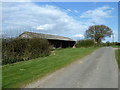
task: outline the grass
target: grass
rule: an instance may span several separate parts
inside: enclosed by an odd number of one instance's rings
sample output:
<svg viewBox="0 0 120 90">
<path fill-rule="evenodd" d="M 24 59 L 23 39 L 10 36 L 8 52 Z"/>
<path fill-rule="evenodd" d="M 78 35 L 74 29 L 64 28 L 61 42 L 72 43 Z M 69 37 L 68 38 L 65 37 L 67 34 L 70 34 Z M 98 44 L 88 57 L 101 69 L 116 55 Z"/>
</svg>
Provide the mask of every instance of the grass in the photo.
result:
<svg viewBox="0 0 120 90">
<path fill-rule="evenodd" d="M 119 70 L 120 68 L 120 50 L 118 49 L 119 50 L 115 50 L 115 56 L 118 64 Z"/>
<path fill-rule="evenodd" d="M 116 48 L 120 47 L 120 46 L 115 45 L 111 47 Z"/>
<path fill-rule="evenodd" d="M 89 48 L 68 48 L 59 50 L 58 48 L 58 50 L 54 50 L 53 54 L 47 57 L 41 58 L 37 58 L 32 60 L 19 62 L 18 63 L 6 65 L 2 67 L 2 79 L 3 77 L 2 86 L 4 88 L 18 88 L 23 87 L 27 84 L 38 79 L 39 77 L 39 79 L 46 75 L 55 71 L 73 62 L 74 61 L 79 59 L 89 54 L 98 48 L 98 47 L 95 48 L 93 47 Z"/>
</svg>

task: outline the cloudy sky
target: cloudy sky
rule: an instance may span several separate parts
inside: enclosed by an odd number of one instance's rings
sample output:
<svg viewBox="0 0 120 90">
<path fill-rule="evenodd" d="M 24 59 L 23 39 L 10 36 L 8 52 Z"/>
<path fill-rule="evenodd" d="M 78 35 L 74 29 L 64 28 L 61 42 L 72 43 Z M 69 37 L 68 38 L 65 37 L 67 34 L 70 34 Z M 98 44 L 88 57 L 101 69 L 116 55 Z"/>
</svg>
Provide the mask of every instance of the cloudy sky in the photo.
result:
<svg viewBox="0 0 120 90">
<path fill-rule="evenodd" d="M 7 36 L 15 37 L 22 33 L 22 32 L 27 31 L 41 33 L 57 35 L 62 36 L 69 37 L 75 40 L 82 39 L 84 38 L 84 33 L 88 28 L 90 26 L 94 24 L 99 25 L 103 24 L 111 28 L 113 31 L 115 35 L 115 41 L 118 41 L 118 7 L 117 2 L 73 2 L 29 2 L 4 2 L 2 5 L 2 22 L 3 36 L 9 37 Z M 112 38 L 106 38 L 106 41 L 112 41 Z"/>
</svg>

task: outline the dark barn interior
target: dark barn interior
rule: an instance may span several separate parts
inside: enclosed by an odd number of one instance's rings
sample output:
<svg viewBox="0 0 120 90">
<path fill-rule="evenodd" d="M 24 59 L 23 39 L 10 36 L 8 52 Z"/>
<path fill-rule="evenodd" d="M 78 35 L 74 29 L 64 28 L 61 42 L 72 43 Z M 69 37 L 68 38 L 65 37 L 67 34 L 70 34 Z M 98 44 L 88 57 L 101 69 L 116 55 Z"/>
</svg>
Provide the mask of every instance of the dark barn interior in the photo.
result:
<svg viewBox="0 0 120 90">
<path fill-rule="evenodd" d="M 58 40 L 50 40 L 48 39 L 49 42 L 51 46 L 55 47 L 56 48 L 62 48 L 73 47 L 75 43 L 75 41 L 70 41 Z"/>
<path fill-rule="evenodd" d="M 67 37 L 58 36 L 54 35 L 44 34 L 39 33 L 27 32 L 26 31 L 24 32 L 20 35 L 17 37 L 22 38 L 33 38 L 37 37 L 35 38 L 47 39 L 49 41 L 50 47 L 51 48 L 62 48 L 73 47 L 75 43 L 75 41 Z"/>
</svg>

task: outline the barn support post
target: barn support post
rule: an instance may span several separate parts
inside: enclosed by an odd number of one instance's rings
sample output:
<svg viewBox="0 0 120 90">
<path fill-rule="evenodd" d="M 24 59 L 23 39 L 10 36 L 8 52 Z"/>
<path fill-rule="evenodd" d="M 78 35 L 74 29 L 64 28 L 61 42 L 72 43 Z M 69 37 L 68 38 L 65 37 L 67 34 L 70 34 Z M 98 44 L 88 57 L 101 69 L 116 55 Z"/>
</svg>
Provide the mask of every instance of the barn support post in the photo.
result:
<svg viewBox="0 0 120 90">
<path fill-rule="evenodd" d="M 60 43 L 60 47 L 62 48 L 62 40 Z"/>
<path fill-rule="evenodd" d="M 68 40 L 68 47 L 70 47 L 70 42 Z"/>
</svg>

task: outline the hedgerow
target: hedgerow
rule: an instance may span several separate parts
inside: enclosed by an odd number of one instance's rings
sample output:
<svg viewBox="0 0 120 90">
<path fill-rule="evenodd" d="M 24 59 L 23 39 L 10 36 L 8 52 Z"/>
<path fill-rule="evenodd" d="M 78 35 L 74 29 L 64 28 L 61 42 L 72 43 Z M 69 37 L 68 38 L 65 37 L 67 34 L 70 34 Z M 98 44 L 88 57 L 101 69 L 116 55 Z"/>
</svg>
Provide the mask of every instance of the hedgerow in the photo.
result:
<svg viewBox="0 0 120 90">
<path fill-rule="evenodd" d="M 94 40 L 89 39 L 87 40 L 78 40 L 76 44 L 74 45 L 79 48 L 80 47 L 89 47 L 94 46 Z"/>
<path fill-rule="evenodd" d="M 16 38 L 12 39 L 14 38 L 9 38 L 11 39 L 3 39 L 2 42 L 2 63 L 3 65 L 8 64 L 14 63 L 16 62 L 23 61 L 36 58 L 46 56 L 48 56 L 50 51 L 49 48 L 49 44 L 47 40 L 46 39 L 34 38 L 29 39 L 25 38 L 24 39 Z"/>
</svg>

